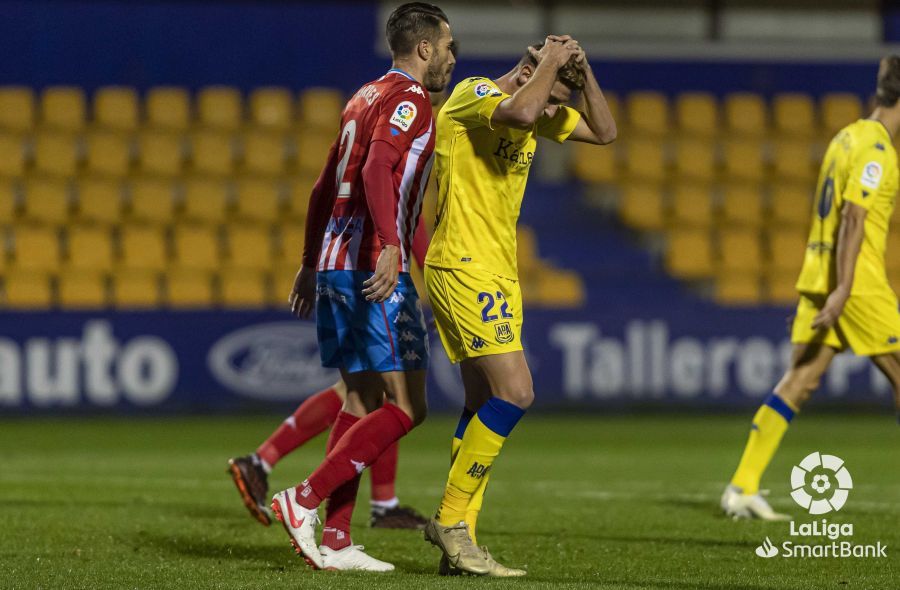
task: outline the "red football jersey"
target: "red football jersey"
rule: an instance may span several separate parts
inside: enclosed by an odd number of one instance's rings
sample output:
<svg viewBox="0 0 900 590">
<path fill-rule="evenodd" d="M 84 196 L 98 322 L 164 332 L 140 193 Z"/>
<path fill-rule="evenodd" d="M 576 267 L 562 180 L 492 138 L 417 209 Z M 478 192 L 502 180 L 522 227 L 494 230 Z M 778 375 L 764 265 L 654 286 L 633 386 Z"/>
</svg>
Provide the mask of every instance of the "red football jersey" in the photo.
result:
<svg viewBox="0 0 900 590">
<path fill-rule="evenodd" d="M 362 174 L 372 141 L 387 141 L 402 155 L 393 172 L 393 208 L 401 254 L 401 272 L 409 272 L 412 246 L 433 161 L 434 129 L 431 103 L 428 93 L 416 80 L 399 70 L 390 70 L 386 75 L 365 85 L 349 100 L 342 113 L 340 134 L 318 184 L 324 194 L 314 193 L 313 197 L 333 202 L 329 218 L 308 219 L 307 224 L 326 224 L 316 265 L 317 270 L 357 270 L 374 271 L 382 246 L 369 211 Z M 311 212 L 316 209 L 311 203 Z"/>
</svg>

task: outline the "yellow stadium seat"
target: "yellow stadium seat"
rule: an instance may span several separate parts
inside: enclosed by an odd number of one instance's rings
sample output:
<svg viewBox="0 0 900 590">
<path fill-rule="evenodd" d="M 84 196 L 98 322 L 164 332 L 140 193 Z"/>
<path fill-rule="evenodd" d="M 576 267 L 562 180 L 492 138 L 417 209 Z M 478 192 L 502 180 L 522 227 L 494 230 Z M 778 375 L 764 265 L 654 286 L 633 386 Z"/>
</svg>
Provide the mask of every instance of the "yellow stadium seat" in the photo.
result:
<svg viewBox="0 0 900 590">
<path fill-rule="evenodd" d="M 296 223 L 284 223 L 279 226 L 277 246 L 277 258 L 278 260 L 291 266 L 296 266 L 295 271 L 299 268 L 301 262 L 305 238 L 305 225 Z"/>
<path fill-rule="evenodd" d="M 254 90 L 250 96 L 250 105 L 251 119 L 255 125 L 267 129 L 279 131 L 287 130 L 293 123 L 293 98 L 291 92 L 287 88 L 275 87 L 266 87 Z"/>
<path fill-rule="evenodd" d="M 7 307 L 18 309 L 44 309 L 51 306 L 53 297 L 49 275 L 44 272 L 27 272 L 14 272 L 6 274 L 4 279 L 5 302 Z"/>
<path fill-rule="evenodd" d="M 82 130 L 85 126 L 86 112 L 85 98 L 83 90 L 77 87 L 56 86 L 46 88 L 43 92 L 41 98 L 41 121 L 43 126 L 55 128 L 66 131 L 75 132 Z"/>
<path fill-rule="evenodd" d="M 174 261 L 178 268 L 194 270 L 207 270 L 211 271 L 217 269 L 221 258 L 220 253 L 218 232 L 214 229 L 206 226 L 192 225 L 180 225 L 174 229 Z"/>
<path fill-rule="evenodd" d="M 693 227 L 705 228 L 713 226 L 713 213 L 711 189 L 707 184 L 681 183 L 675 186 L 672 197 L 670 225 L 674 228 Z"/>
<path fill-rule="evenodd" d="M 756 230 L 735 228 L 720 231 L 718 243 L 719 261 L 718 259 L 719 270 L 721 274 L 739 273 L 757 276 L 761 273 L 763 266 L 762 246 L 759 234 Z"/>
<path fill-rule="evenodd" d="M 106 278 L 102 273 L 82 270 L 65 271 L 58 277 L 58 295 L 60 307 L 71 309 L 97 309 L 107 306 L 109 301 Z"/>
<path fill-rule="evenodd" d="M 783 272 L 798 275 L 802 265 L 807 245 L 807 235 L 805 231 L 786 228 L 782 229 L 771 229 L 768 236 L 770 257 L 769 270 L 776 273 Z"/>
<path fill-rule="evenodd" d="M 558 308 L 575 308 L 583 306 L 586 296 L 584 285 L 582 279 L 576 272 L 551 268 L 546 268 L 536 275 L 534 290 L 528 290 L 529 295 L 534 294 L 535 302 L 545 307 Z"/>
<path fill-rule="evenodd" d="M 131 132 L 138 128 L 140 118 L 138 98 L 133 88 L 118 86 L 107 86 L 97 90 L 94 96 L 94 124 L 121 132 Z"/>
<path fill-rule="evenodd" d="M 886 254 L 885 252 L 885 264 L 889 274 L 896 274 L 900 273 L 900 234 L 893 232 L 888 235 Z"/>
<path fill-rule="evenodd" d="M 17 207 L 16 193 L 12 184 L 8 182 L 0 182 L 0 231 L 4 225 L 12 224 L 17 214 L 18 206 Z M 2 239 L 0 239 L 0 258 L 4 250 L 2 246 Z"/>
<path fill-rule="evenodd" d="M 167 224 L 174 218 L 174 209 L 173 188 L 170 182 L 150 177 L 152 178 L 137 178 L 132 181 L 130 187 L 130 202 L 129 217 L 135 221 L 157 224 Z"/>
<path fill-rule="evenodd" d="M 307 215 L 310 196 L 318 177 L 316 176 L 307 174 L 293 177 L 287 186 L 287 201 L 288 211 L 291 217 L 295 219 L 305 219 Z"/>
<path fill-rule="evenodd" d="M 89 172 L 93 173 L 120 177 L 128 174 L 131 161 L 131 144 L 128 137 L 117 133 L 100 131 L 90 134 L 87 139 L 87 167 Z"/>
<path fill-rule="evenodd" d="M 232 140 L 229 135 L 213 131 L 202 131 L 191 135 L 191 150 L 194 172 L 216 175 L 230 175 L 233 171 L 233 154 Z"/>
<path fill-rule="evenodd" d="M 266 306 L 267 296 L 267 286 L 264 274 L 258 271 L 243 269 L 237 270 L 226 270 L 220 274 L 220 282 L 222 305 L 229 308 L 258 308 Z"/>
<path fill-rule="evenodd" d="M 270 180 L 254 178 L 243 178 L 237 184 L 237 203 L 236 212 L 237 216 L 245 220 L 269 222 L 274 222 L 278 216 L 279 202 L 279 187 L 277 183 Z"/>
<path fill-rule="evenodd" d="M 64 224 L 69 216 L 70 204 L 69 188 L 65 183 L 51 179 L 34 178 L 29 180 L 25 186 L 24 211 L 25 216 L 28 220 L 49 224 Z"/>
<path fill-rule="evenodd" d="M 573 142 L 572 151 L 572 166 L 575 176 L 584 182 L 599 183 L 612 183 L 616 181 L 618 174 L 618 166 L 616 160 L 617 150 L 614 145 L 604 146 L 598 146 L 581 142 Z"/>
<path fill-rule="evenodd" d="M 77 203 L 78 218 L 82 221 L 109 225 L 118 223 L 121 217 L 122 205 L 122 187 L 117 181 L 89 177 L 78 182 L 77 189 L 78 198 Z"/>
<path fill-rule="evenodd" d="M 214 297 L 211 277 L 210 273 L 192 269 L 190 270 L 175 270 L 167 273 L 166 280 L 167 305 L 172 308 L 208 308 L 213 306 Z"/>
<path fill-rule="evenodd" d="M 11 178 L 18 178 L 23 176 L 25 171 L 25 154 L 23 138 L 19 136 L 3 133 L 0 136 L 0 177 Z"/>
<path fill-rule="evenodd" d="M 226 214 L 227 202 L 227 185 L 222 181 L 199 177 L 189 179 L 184 185 L 184 217 L 189 220 L 211 223 L 216 223 L 224 221 Z"/>
<path fill-rule="evenodd" d="M 20 226 L 15 229 L 14 236 L 14 265 L 16 269 L 25 271 L 54 272 L 60 267 L 60 249 L 59 236 L 57 230 L 38 226 Z"/>
<path fill-rule="evenodd" d="M 140 168 L 143 173 L 165 176 L 176 176 L 182 172 L 184 160 L 184 148 L 181 136 L 167 131 L 149 130 L 141 134 L 138 139 L 138 149 L 140 164 Z"/>
<path fill-rule="evenodd" d="M 0 129 L 10 132 L 19 133 L 27 133 L 31 131 L 34 125 L 35 118 L 34 105 L 34 94 L 31 88 L 23 86 L 1 86 L 0 91 Z"/>
<path fill-rule="evenodd" d="M 143 225 L 127 225 L 122 228 L 120 234 L 120 244 L 122 257 L 120 262 L 121 268 L 126 270 L 161 271 L 167 267 L 167 260 L 166 235 L 158 228 L 150 227 Z"/>
<path fill-rule="evenodd" d="M 516 235 L 518 269 L 522 274 L 528 274 L 536 270 L 541 265 L 538 252 L 537 238 L 533 229 L 527 226 L 519 225 L 517 228 L 517 237 Z"/>
<path fill-rule="evenodd" d="M 798 276 L 799 268 L 797 272 L 787 271 L 776 272 L 774 271 L 768 274 L 766 285 L 766 300 L 771 304 L 788 306 L 797 304 L 798 298 L 798 293 L 795 286 Z"/>
<path fill-rule="evenodd" d="M 822 97 L 820 106 L 824 133 L 828 134 L 828 139 L 842 128 L 862 117 L 862 103 L 858 95 L 849 93 L 828 93 Z"/>
<path fill-rule="evenodd" d="M 737 139 L 724 142 L 724 154 L 725 174 L 728 180 L 747 180 L 757 182 L 762 181 L 765 177 L 766 170 L 760 143 L 752 139 Z"/>
<path fill-rule="evenodd" d="M 167 131 L 185 131 L 189 126 L 191 117 L 190 100 L 188 93 L 185 89 L 176 87 L 155 87 L 148 91 L 146 100 L 147 126 Z"/>
<path fill-rule="evenodd" d="M 774 143 L 773 165 L 775 175 L 781 183 L 786 180 L 798 182 L 813 183 L 815 179 L 816 174 L 811 157 L 811 146 L 808 140 L 800 139 L 784 139 Z"/>
<path fill-rule="evenodd" d="M 676 113 L 678 129 L 684 134 L 708 137 L 717 134 L 719 130 L 718 107 L 715 96 L 707 93 L 694 92 L 680 94 L 676 101 Z"/>
<path fill-rule="evenodd" d="M 817 130 L 815 115 L 815 106 L 810 96 L 800 93 L 783 93 L 775 96 L 773 100 L 773 110 L 775 130 L 780 133 L 787 135 L 808 138 L 813 136 Z"/>
<path fill-rule="evenodd" d="M 314 132 L 304 131 L 296 136 L 295 140 L 296 146 L 296 151 L 297 165 L 300 172 L 310 175 L 314 174 L 318 175 L 322 169 L 327 159 L 332 144 L 336 138 L 335 135 L 320 131 Z"/>
<path fill-rule="evenodd" d="M 224 86 L 212 86 L 201 89 L 198 95 L 198 111 L 200 123 L 205 126 L 228 131 L 236 130 L 241 126 L 243 117 L 242 108 L 242 101 L 240 93 L 236 88 Z"/>
<path fill-rule="evenodd" d="M 707 278 L 713 275 L 713 256 L 712 245 L 708 230 L 684 229 L 676 229 L 669 232 L 665 263 L 668 270 L 675 277 L 689 280 Z"/>
<path fill-rule="evenodd" d="M 813 209 L 813 189 L 807 186 L 782 183 L 773 187 L 770 202 L 770 217 L 773 224 L 777 226 L 790 226 L 798 228 L 806 228 L 809 224 Z"/>
<path fill-rule="evenodd" d="M 626 166 L 630 175 L 637 179 L 658 181 L 663 180 L 666 174 L 666 163 L 663 147 L 658 140 L 647 140 L 635 139 L 629 141 L 626 146 Z"/>
<path fill-rule="evenodd" d="M 621 102 L 618 95 L 612 92 L 603 91 L 603 93 L 609 110 L 613 118 L 617 123 L 622 121 L 621 112 Z"/>
<path fill-rule="evenodd" d="M 712 142 L 695 139 L 685 139 L 676 144 L 675 166 L 677 171 L 681 176 L 701 181 L 709 182 L 714 178 L 716 171 L 716 148 Z"/>
<path fill-rule="evenodd" d="M 34 139 L 34 160 L 36 172 L 60 176 L 72 176 L 76 173 L 78 162 L 77 140 L 75 136 L 65 133 L 48 132 L 42 131 L 37 134 Z"/>
<path fill-rule="evenodd" d="M 271 288 L 269 291 L 269 306 L 280 309 L 287 309 L 289 297 L 292 290 L 296 274 L 300 267 L 300 260 L 298 255 L 296 261 L 285 261 L 276 265 L 271 275 Z"/>
<path fill-rule="evenodd" d="M 227 232 L 228 254 L 227 262 L 229 267 L 243 269 L 270 269 L 273 262 L 272 233 L 269 226 L 261 226 L 249 224 L 236 224 L 229 227 Z"/>
<path fill-rule="evenodd" d="M 715 298 L 720 305 L 739 307 L 747 307 L 759 305 L 763 301 L 759 277 L 754 274 L 729 273 L 716 277 Z"/>
<path fill-rule="evenodd" d="M 8 247 L 9 242 L 7 228 L 0 227 L 0 275 L 1 277 L 8 264 L 8 260 L 9 256 Z"/>
<path fill-rule="evenodd" d="M 745 136 L 759 137 L 767 133 L 768 125 L 765 102 L 761 96 L 751 93 L 732 93 L 725 98 L 725 107 L 726 127 L 732 133 Z"/>
<path fill-rule="evenodd" d="M 661 188 L 656 184 L 634 183 L 628 183 L 623 186 L 622 191 L 619 212 L 624 223 L 638 230 L 658 231 L 664 228 L 666 216 L 665 202 Z"/>
<path fill-rule="evenodd" d="M 112 237 L 109 230 L 91 226 L 75 226 L 69 228 L 67 233 L 68 243 L 68 258 L 66 267 L 84 271 L 97 271 L 108 272 L 112 270 L 113 264 L 113 248 Z"/>
<path fill-rule="evenodd" d="M 285 141 L 281 135 L 264 131 L 252 131 L 245 136 L 243 141 L 244 171 L 255 174 L 276 175 L 283 173 L 285 168 Z"/>
<path fill-rule="evenodd" d="M 113 303 L 116 308 L 123 309 L 153 309 L 160 306 L 161 300 L 159 277 L 158 273 L 151 271 L 120 271 L 112 276 Z"/>
<path fill-rule="evenodd" d="M 670 122 L 669 107 L 666 97 L 662 93 L 646 91 L 642 92 L 632 92 L 625 101 L 628 113 L 628 119 L 631 130 L 642 135 L 665 135 L 669 130 Z"/>
<path fill-rule="evenodd" d="M 298 108 L 301 125 L 305 128 L 316 128 L 333 134 L 337 133 L 340 123 L 341 113 L 344 107 L 344 100 L 340 90 L 328 88 L 309 88 L 301 93 Z"/>
<path fill-rule="evenodd" d="M 722 197 L 721 219 L 725 226 L 740 226 L 754 228 L 762 227 L 764 220 L 764 211 L 762 195 L 759 186 L 743 184 L 732 184 L 725 187 Z"/>
</svg>

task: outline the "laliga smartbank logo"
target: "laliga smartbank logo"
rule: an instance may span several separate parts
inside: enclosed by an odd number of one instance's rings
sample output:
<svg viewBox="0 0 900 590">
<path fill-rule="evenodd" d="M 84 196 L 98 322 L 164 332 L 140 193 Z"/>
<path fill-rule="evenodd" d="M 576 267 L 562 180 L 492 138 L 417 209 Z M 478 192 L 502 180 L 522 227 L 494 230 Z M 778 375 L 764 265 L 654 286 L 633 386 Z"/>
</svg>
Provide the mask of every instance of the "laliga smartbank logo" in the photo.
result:
<svg viewBox="0 0 900 590">
<path fill-rule="evenodd" d="M 780 556 L 784 558 L 811 558 L 886 557 L 887 546 L 878 541 L 874 544 L 862 544 L 853 542 L 854 528 L 853 523 L 833 523 L 823 518 L 809 522 L 790 521 L 789 534 L 792 539 L 777 545 L 768 537 L 755 551 L 757 556 L 768 559 Z M 840 511 L 847 502 L 853 481 L 843 460 L 836 456 L 814 452 L 805 457 L 791 472 L 791 496 L 797 504 L 814 516 Z"/>
</svg>

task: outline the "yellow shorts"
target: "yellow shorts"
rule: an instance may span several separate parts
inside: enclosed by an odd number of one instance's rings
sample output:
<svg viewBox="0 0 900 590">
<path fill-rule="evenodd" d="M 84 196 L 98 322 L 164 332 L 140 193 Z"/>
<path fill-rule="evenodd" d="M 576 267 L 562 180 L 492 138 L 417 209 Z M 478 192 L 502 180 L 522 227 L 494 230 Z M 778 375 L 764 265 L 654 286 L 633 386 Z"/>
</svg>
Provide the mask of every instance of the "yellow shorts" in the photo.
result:
<svg viewBox="0 0 900 590">
<path fill-rule="evenodd" d="M 440 337 L 450 360 L 454 363 L 469 358 L 521 350 L 522 305 L 519 282 L 476 269 L 453 269 L 439 268 L 426 265 L 424 271 L 426 287 Z"/>
<path fill-rule="evenodd" d="M 821 343 L 841 351 L 848 348 L 860 356 L 873 356 L 900 350 L 900 314 L 896 295 L 892 292 L 875 294 L 853 295 L 849 298 L 835 326 L 826 330 L 813 330 L 811 326 L 814 318 L 824 305 L 826 299 L 825 295 L 801 295 L 792 328 L 791 341 L 796 344 Z"/>
</svg>

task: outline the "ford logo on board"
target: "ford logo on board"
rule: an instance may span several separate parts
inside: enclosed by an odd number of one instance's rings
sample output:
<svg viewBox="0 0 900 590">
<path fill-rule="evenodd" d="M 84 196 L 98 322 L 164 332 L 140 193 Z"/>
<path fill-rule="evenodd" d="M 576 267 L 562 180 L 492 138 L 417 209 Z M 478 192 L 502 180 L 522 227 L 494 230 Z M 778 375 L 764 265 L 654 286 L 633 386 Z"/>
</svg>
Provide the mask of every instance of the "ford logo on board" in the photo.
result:
<svg viewBox="0 0 900 590">
<path fill-rule="evenodd" d="M 321 367 L 315 325 L 298 322 L 277 322 L 256 325 L 241 329 L 223 337 L 211 347 L 207 359 L 209 369 L 217 380 L 236 393 L 264 400 L 293 400 L 300 399 L 331 385 L 338 380 L 339 372 Z"/>
</svg>

